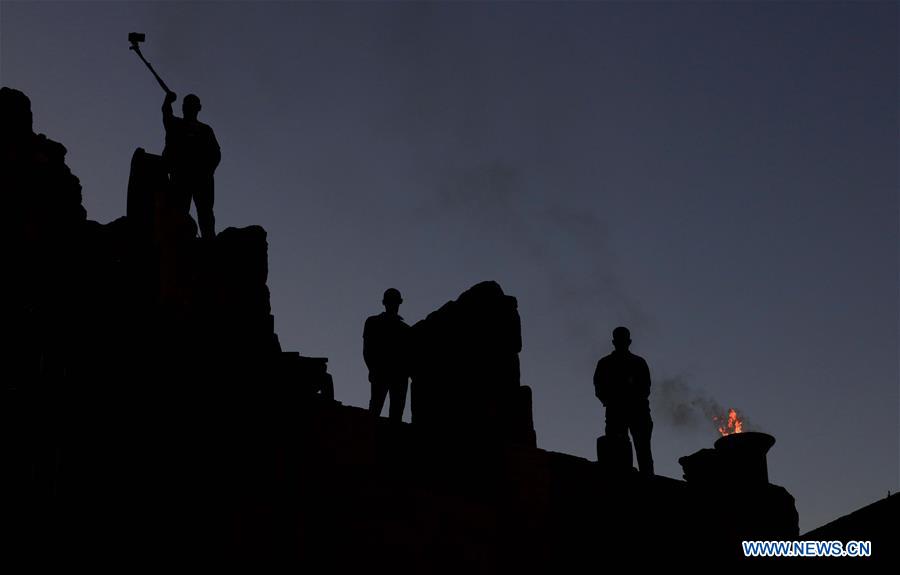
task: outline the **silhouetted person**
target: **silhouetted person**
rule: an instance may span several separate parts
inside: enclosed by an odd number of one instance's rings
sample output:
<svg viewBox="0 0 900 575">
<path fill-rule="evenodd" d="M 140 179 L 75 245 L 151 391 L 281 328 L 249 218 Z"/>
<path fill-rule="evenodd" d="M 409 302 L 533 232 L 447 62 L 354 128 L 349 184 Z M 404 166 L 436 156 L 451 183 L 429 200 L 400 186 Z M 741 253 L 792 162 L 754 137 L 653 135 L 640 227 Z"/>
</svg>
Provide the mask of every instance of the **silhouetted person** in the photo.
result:
<svg viewBox="0 0 900 575">
<path fill-rule="evenodd" d="M 369 410 L 377 416 L 381 413 L 387 394 L 390 393 L 389 419 L 398 422 L 402 421 L 408 387 L 409 369 L 408 347 L 409 327 L 398 313 L 402 298 L 400 292 L 392 287 L 384 292 L 383 303 L 385 311 L 377 315 L 370 316 L 365 323 L 363 337 L 364 342 L 363 349 L 364 360 L 369 370 L 369 380 L 371 384 L 371 395 Z"/>
<path fill-rule="evenodd" d="M 167 162 L 174 190 L 182 209 L 188 214 L 192 198 L 196 208 L 201 237 L 211 239 L 215 237 L 215 221 L 213 212 L 214 196 L 214 172 L 221 159 L 220 149 L 212 128 L 197 119 L 201 106 L 199 98 L 192 94 L 185 96 L 182 103 L 183 118 L 175 117 L 172 110 L 172 103 L 178 98 L 174 92 L 167 92 L 162 109 L 164 126 L 166 130 L 166 142 L 163 156 Z"/>
<path fill-rule="evenodd" d="M 653 476 L 653 464 L 650 441 L 653 426 L 649 408 L 650 377 L 649 368 L 645 360 L 629 351 L 631 342 L 629 329 L 618 326 L 613 332 L 613 344 L 616 350 L 598 361 L 593 379 L 595 394 L 606 408 L 605 434 L 612 439 L 621 438 L 626 441 L 630 430 L 640 473 Z"/>
</svg>

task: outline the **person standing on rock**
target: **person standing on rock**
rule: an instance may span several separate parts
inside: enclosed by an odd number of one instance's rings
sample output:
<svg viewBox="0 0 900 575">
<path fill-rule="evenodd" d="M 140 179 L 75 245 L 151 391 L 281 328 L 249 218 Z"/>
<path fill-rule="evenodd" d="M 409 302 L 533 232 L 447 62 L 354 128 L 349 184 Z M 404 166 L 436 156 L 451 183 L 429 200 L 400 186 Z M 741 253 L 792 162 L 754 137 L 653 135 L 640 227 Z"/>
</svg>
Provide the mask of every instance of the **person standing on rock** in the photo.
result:
<svg viewBox="0 0 900 575">
<path fill-rule="evenodd" d="M 205 239 L 215 238 L 215 220 L 213 212 L 214 196 L 214 173 L 221 159 L 220 148 L 212 128 L 197 119 L 201 106 L 199 98 L 193 94 L 185 96 L 182 103 L 183 117 L 179 118 L 173 114 L 172 105 L 177 99 L 176 93 L 168 91 L 162 108 L 163 122 L 166 132 L 166 141 L 163 156 L 167 164 L 173 188 L 181 209 L 189 214 L 191 200 L 195 204 L 201 237 Z"/>
<path fill-rule="evenodd" d="M 371 384 L 371 397 L 368 410 L 377 416 L 381 414 L 387 394 L 390 393 L 389 419 L 394 422 L 401 422 L 405 406 L 410 368 L 408 355 L 409 339 L 409 327 L 399 314 L 399 307 L 403 300 L 399 291 L 391 287 L 384 292 L 383 298 L 384 312 L 368 317 L 364 325 L 363 342 L 363 356 L 369 371 L 368 378 Z"/>
<path fill-rule="evenodd" d="M 606 409 L 605 433 L 607 437 L 627 442 L 629 430 L 633 439 L 635 453 L 640 472 L 645 475 L 652 476 L 654 472 L 651 450 L 651 437 L 653 425 L 649 410 L 650 376 L 648 364 L 643 358 L 630 352 L 629 348 L 631 343 L 630 332 L 626 327 L 616 327 L 613 332 L 614 351 L 598 361 L 593 378 L 596 397 L 602 402 Z"/>
</svg>

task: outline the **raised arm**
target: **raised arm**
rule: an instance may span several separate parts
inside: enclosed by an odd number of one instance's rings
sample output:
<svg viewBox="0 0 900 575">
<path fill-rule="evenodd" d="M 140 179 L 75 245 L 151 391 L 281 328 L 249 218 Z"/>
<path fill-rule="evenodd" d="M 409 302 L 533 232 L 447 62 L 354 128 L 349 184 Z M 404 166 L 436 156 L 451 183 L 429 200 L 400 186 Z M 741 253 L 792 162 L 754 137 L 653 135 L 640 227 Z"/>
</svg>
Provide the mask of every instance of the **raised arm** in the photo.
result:
<svg viewBox="0 0 900 575">
<path fill-rule="evenodd" d="M 173 92 L 166 92 L 166 96 L 162 106 L 163 120 L 164 127 L 168 131 L 172 126 L 174 122 L 174 115 L 172 107 L 172 103 L 177 100 L 177 95 Z"/>
</svg>

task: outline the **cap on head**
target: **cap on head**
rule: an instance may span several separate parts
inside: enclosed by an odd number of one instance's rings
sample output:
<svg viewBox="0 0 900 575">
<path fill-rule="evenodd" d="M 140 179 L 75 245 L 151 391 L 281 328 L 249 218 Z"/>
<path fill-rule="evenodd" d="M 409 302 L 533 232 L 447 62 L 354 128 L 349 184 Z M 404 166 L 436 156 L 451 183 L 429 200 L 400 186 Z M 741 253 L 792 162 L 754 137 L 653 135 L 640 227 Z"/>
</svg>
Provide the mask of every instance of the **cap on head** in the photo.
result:
<svg viewBox="0 0 900 575">
<path fill-rule="evenodd" d="M 628 344 L 631 342 L 629 329 L 623 326 L 619 326 L 613 330 L 613 342 L 619 344 Z"/>
<path fill-rule="evenodd" d="M 393 303 L 398 304 L 402 303 L 402 299 L 401 294 L 397 289 L 393 288 L 389 288 L 384 292 L 383 299 L 383 304 L 389 304 Z"/>
<path fill-rule="evenodd" d="M 201 105 L 199 97 L 194 94 L 188 94 L 183 98 L 183 102 L 182 104 L 183 110 L 188 111 L 199 112 L 201 109 Z"/>
</svg>

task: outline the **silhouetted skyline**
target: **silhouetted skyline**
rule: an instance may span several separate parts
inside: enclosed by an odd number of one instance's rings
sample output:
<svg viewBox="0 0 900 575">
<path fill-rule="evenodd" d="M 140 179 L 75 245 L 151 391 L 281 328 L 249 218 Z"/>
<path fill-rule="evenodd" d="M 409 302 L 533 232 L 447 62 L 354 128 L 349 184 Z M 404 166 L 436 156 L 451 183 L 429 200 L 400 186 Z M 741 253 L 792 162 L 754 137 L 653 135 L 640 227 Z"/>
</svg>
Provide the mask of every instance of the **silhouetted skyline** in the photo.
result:
<svg viewBox="0 0 900 575">
<path fill-rule="evenodd" d="M 613 326 L 631 326 L 637 354 L 650 358 L 654 389 L 676 377 L 727 407 L 737 407 L 779 442 L 769 455 L 773 480 L 795 494 L 803 532 L 866 504 L 898 487 L 897 4 L 889 2 L 856 4 L 390 3 L 3 3 L 0 7 L 0 74 L 3 84 L 25 91 L 32 100 L 36 129 L 69 147 L 68 164 L 81 180 L 88 217 L 104 223 L 124 213 L 129 160 L 136 146 L 160 154 L 165 137 L 159 117 L 160 88 L 128 49 L 127 32 L 146 32 L 145 54 L 178 95 L 196 93 L 224 151 L 216 176 L 216 226 L 263 224 L 270 236 L 269 284 L 279 337 L 286 348 L 328 358 L 337 400 L 365 407 L 370 389 L 361 355 L 360 327 L 390 285 L 404 294 L 404 316 L 411 324 L 477 281 L 495 279 L 518 301 L 522 324 L 521 381 L 533 389 L 534 421 L 540 447 L 591 457 L 603 426 L 603 409 L 592 397 L 591 377 L 596 359 L 607 352 Z M 653 447 L 657 474 L 681 477 L 677 459 L 712 443 L 713 427 L 690 430 L 668 423 L 655 412 Z"/>
</svg>

